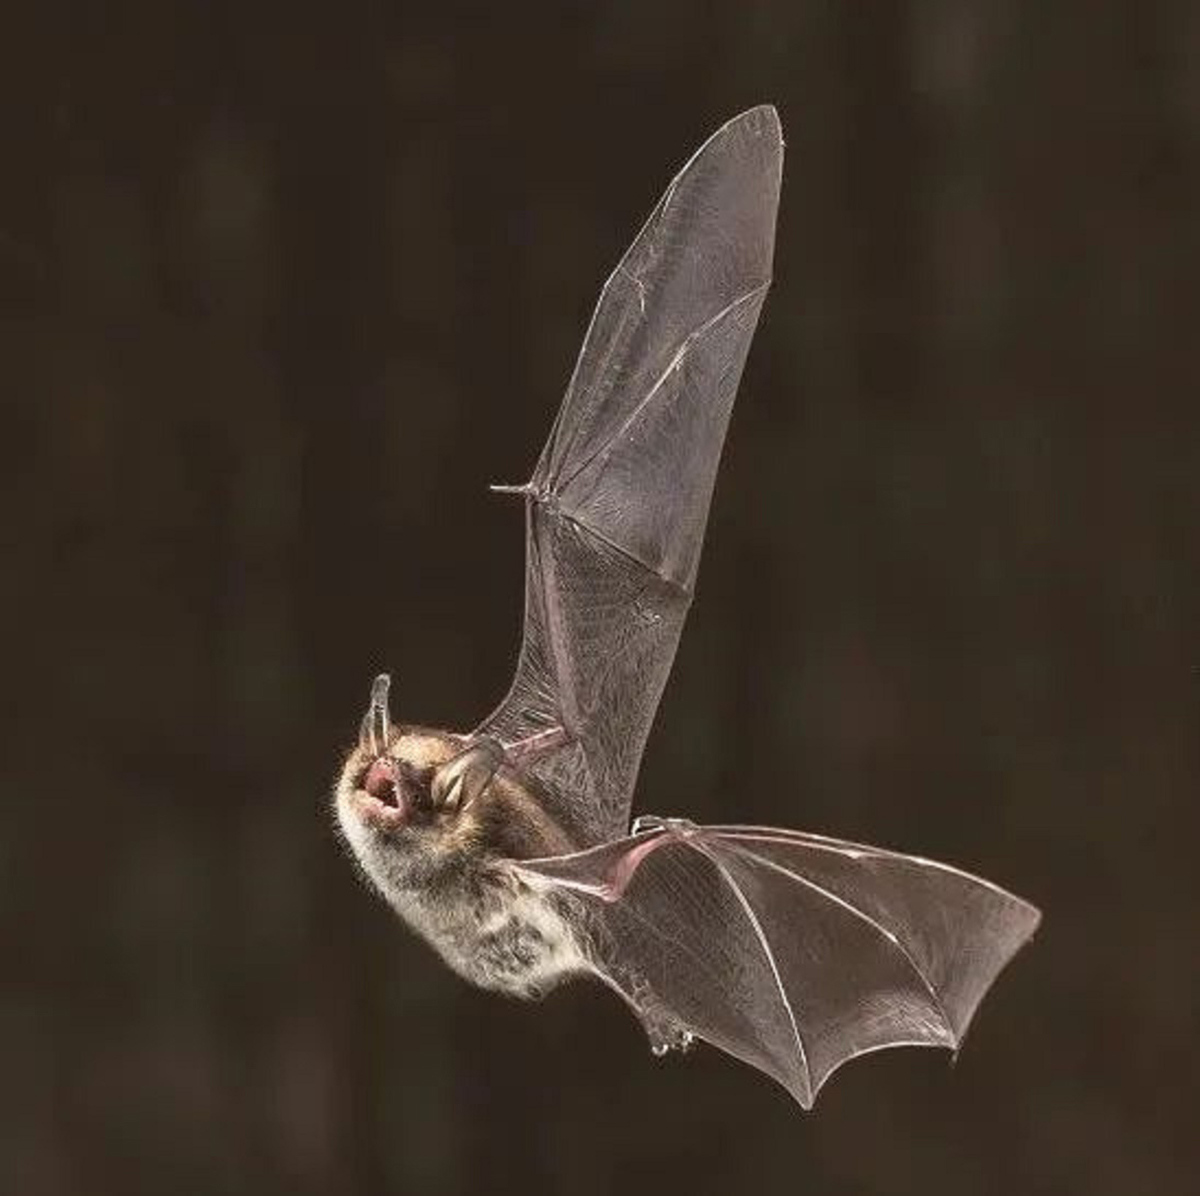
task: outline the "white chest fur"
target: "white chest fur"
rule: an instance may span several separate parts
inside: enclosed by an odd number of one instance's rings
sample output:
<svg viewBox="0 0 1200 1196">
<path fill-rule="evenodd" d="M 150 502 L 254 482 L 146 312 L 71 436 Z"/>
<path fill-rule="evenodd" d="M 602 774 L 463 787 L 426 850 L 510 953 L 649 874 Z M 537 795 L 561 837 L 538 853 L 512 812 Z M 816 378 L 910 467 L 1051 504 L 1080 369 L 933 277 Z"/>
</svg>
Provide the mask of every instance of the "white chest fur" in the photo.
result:
<svg viewBox="0 0 1200 1196">
<path fill-rule="evenodd" d="M 587 963 L 571 930 L 559 910 L 515 878 L 507 877 L 468 896 L 453 894 L 396 894 L 388 899 L 397 913 L 432 945 L 452 969 L 478 986 L 522 997 L 538 996 L 568 977 L 587 970 Z"/>
</svg>

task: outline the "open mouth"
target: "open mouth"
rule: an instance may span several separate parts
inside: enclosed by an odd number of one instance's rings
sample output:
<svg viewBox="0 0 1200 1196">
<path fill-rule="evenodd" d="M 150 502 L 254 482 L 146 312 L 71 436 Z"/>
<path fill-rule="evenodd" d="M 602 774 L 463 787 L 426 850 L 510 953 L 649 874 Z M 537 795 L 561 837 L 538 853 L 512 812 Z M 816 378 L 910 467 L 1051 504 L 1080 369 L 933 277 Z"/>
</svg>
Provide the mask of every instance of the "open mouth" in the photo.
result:
<svg viewBox="0 0 1200 1196">
<path fill-rule="evenodd" d="M 387 756 L 379 756 L 366 768 L 357 781 L 355 787 L 354 803 L 368 820 L 386 827 L 395 827 L 407 823 L 412 812 L 411 805 L 398 781 L 396 762 Z"/>
<path fill-rule="evenodd" d="M 391 761 L 386 757 L 380 757 L 371 764 L 363 775 L 360 785 L 370 796 L 384 804 L 399 808 L 402 802 L 396 782 L 394 767 Z"/>
</svg>

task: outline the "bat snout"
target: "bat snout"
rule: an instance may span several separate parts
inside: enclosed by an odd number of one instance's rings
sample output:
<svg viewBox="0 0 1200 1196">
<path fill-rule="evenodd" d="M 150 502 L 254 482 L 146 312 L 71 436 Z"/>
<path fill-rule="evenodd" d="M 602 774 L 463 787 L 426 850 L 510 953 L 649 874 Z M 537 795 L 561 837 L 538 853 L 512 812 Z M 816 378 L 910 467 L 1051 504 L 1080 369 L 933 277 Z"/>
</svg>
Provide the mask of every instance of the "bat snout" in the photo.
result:
<svg viewBox="0 0 1200 1196">
<path fill-rule="evenodd" d="M 360 819 L 369 825 L 384 830 L 394 830 L 409 824 L 415 812 L 413 797 L 399 772 L 395 761 L 389 756 L 379 756 L 360 771 L 351 788 L 350 803 Z"/>
<path fill-rule="evenodd" d="M 361 788 L 374 799 L 386 805 L 401 808 L 406 802 L 397 784 L 393 762 L 386 757 L 380 757 L 369 766 L 361 781 Z"/>
</svg>

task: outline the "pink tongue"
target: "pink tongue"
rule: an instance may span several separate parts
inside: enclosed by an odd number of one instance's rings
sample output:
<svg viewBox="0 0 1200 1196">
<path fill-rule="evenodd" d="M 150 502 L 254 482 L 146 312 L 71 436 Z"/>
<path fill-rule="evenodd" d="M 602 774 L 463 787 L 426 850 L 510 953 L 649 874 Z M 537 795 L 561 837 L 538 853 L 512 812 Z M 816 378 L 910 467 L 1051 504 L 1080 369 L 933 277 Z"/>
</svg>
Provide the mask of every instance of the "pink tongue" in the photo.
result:
<svg viewBox="0 0 1200 1196">
<path fill-rule="evenodd" d="M 395 789 L 391 761 L 382 756 L 370 766 L 363 783 L 363 787 L 370 795 L 378 800 L 399 806 L 399 799 Z"/>
</svg>

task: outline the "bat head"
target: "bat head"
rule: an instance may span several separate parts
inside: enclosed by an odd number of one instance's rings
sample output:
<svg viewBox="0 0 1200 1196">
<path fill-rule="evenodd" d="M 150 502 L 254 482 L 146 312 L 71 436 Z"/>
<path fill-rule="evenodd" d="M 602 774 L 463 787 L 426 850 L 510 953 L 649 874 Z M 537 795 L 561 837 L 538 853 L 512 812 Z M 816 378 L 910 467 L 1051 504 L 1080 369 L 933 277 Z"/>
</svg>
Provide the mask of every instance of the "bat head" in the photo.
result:
<svg viewBox="0 0 1200 1196">
<path fill-rule="evenodd" d="M 370 881 L 403 913 L 413 893 L 447 883 L 489 857 L 527 857 L 562 848 L 561 834 L 549 823 L 535 797 L 506 764 L 502 747 L 492 739 L 474 739 L 444 731 L 392 724 L 387 707 L 388 677 L 377 677 L 357 745 L 347 756 L 334 794 L 336 820 L 345 841 Z"/>
<path fill-rule="evenodd" d="M 488 748 L 479 751 L 462 738 L 448 732 L 392 724 L 388 709 L 389 678 L 384 674 L 374 681 L 370 707 L 362 723 L 358 745 L 347 755 L 335 792 L 335 817 L 351 851 L 374 884 L 389 898 L 401 890 L 426 886 L 474 852 L 480 839 L 480 811 L 473 808 L 487 789 L 501 759 Z"/>
<path fill-rule="evenodd" d="M 337 822 L 349 848 L 372 881 L 388 896 L 397 890 L 429 885 L 440 871 L 469 850 L 474 839 L 469 807 L 434 800 L 434 780 L 440 768 L 451 761 L 462 748 L 449 734 L 420 728 L 389 725 L 386 736 L 374 746 L 361 744 L 348 754 L 337 785 L 334 802 Z"/>
</svg>

